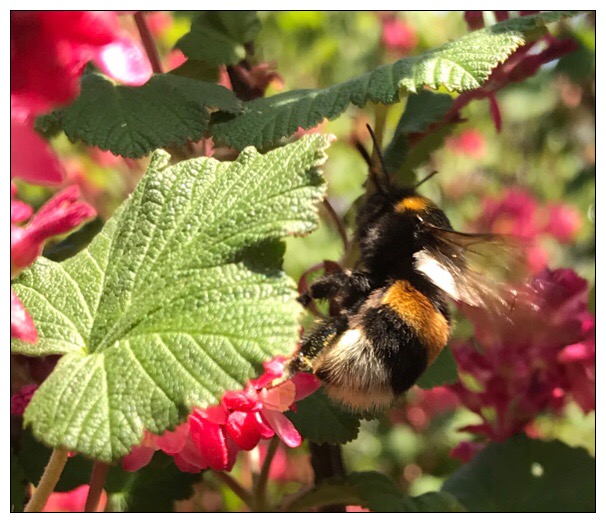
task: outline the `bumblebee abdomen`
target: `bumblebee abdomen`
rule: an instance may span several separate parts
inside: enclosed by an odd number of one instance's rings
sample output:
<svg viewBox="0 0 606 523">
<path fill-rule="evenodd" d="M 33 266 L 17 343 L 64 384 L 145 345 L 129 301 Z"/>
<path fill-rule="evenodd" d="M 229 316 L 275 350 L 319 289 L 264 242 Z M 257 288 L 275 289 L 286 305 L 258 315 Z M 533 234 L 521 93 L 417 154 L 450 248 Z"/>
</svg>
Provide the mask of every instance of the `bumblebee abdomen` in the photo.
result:
<svg viewBox="0 0 606 523">
<path fill-rule="evenodd" d="M 383 296 L 382 304 L 395 313 L 400 320 L 407 325 L 427 351 L 427 365 L 431 364 L 447 343 L 450 333 L 450 322 L 441 311 L 437 309 L 427 296 L 414 287 L 411 283 L 405 280 L 398 280 L 389 287 Z"/>
</svg>

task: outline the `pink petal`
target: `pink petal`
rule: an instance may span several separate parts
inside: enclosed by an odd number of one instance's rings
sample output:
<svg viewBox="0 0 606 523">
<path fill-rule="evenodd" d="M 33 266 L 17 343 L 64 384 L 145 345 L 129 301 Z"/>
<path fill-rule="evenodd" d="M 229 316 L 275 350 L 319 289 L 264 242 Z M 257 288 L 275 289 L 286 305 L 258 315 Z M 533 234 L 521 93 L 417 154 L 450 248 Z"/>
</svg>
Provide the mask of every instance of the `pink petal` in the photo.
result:
<svg viewBox="0 0 606 523">
<path fill-rule="evenodd" d="M 252 412 L 245 412 L 237 411 L 230 414 L 225 427 L 229 435 L 242 450 L 251 450 L 256 446 L 261 438 L 261 434 L 259 424 L 256 417 L 256 413 Z"/>
<path fill-rule="evenodd" d="M 321 381 L 312 374 L 309 373 L 299 372 L 290 380 L 295 384 L 296 392 L 294 400 L 298 401 L 310 395 L 321 387 L 322 384 Z"/>
<path fill-rule="evenodd" d="M 34 343 L 38 342 L 38 335 L 34 324 L 29 314 L 18 297 L 11 288 L 11 337 L 20 339 L 25 342 Z"/>
<path fill-rule="evenodd" d="M 259 410 L 262 406 L 261 402 L 260 402 L 254 389 L 249 389 L 246 391 L 229 391 L 224 394 L 222 399 L 222 403 L 225 408 L 230 411 L 248 411 Z"/>
<path fill-rule="evenodd" d="M 222 426 L 211 422 L 199 416 L 190 415 L 190 430 L 191 438 L 203 457 L 210 467 L 216 470 L 224 470 L 228 467 L 229 457 L 225 434 Z"/>
<path fill-rule="evenodd" d="M 293 382 L 289 380 L 278 385 L 267 389 L 263 389 L 258 393 L 263 403 L 264 408 L 282 412 L 288 410 L 295 400 L 295 386 Z"/>
<path fill-rule="evenodd" d="M 198 469 L 194 472 L 208 468 L 208 463 L 201 454 L 198 448 L 191 438 L 191 431 L 189 436 L 186 440 L 183 449 L 177 454 L 173 455 L 176 464 L 182 471 L 192 471 L 192 469 Z M 185 470 L 186 467 L 189 470 Z"/>
<path fill-rule="evenodd" d="M 189 435 L 189 423 L 185 423 L 180 425 L 173 431 L 166 431 L 163 435 L 155 437 L 155 442 L 159 449 L 168 454 L 178 454 L 183 448 Z"/>
<path fill-rule="evenodd" d="M 283 375 L 286 358 L 281 356 L 277 356 L 271 360 L 263 363 L 265 371 L 258 379 L 250 380 L 250 384 L 259 389 L 263 388 L 271 384 L 275 379 L 279 378 Z"/>
<path fill-rule="evenodd" d="M 97 53 L 94 62 L 105 74 L 116 80 L 124 84 L 137 86 L 142 85 L 148 81 L 153 74 L 153 70 L 145 52 L 140 44 L 128 37 L 122 37 L 115 40 L 111 43 L 100 48 Z"/>
<path fill-rule="evenodd" d="M 262 415 L 278 436 L 288 447 L 297 447 L 301 445 L 302 439 L 300 435 L 290 420 L 282 413 L 266 409 L 263 408 Z"/>
<path fill-rule="evenodd" d="M 55 153 L 43 139 L 34 131 L 32 121 L 26 122 L 20 121 L 16 118 L 11 118 L 11 178 L 18 177 L 35 184 L 52 185 L 60 183 L 64 176 L 64 171 Z"/>
<path fill-rule="evenodd" d="M 255 415 L 258 425 L 260 433 L 262 438 L 269 438 L 274 437 L 275 433 L 271 427 L 267 423 L 264 419 L 260 412 L 256 412 Z"/>
<path fill-rule="evenodd" d="M 155 452 L 155 449 L 145 446 L 137 445 L 132 448 L 130 453 L 122 458 L 122 468 L 126 471 L 133 472 L 149 464 Z"/>
<path fill-rule="evenodd" d="M 203 468 L 194 465 L 190 463 L 179 454 L 173 456 L 175 464 L 179 470 L 183 472 L 196 474 L 202 472 Z"/>
<path fill-rule="evenodd" d="M 79 196 L 79 190 L 77 186 L 72 186 L 52 197 L 37 213 L 25 228 L 11 227 L 11 272 L 13 276 L 21 269 L 31 264 L 40 255 L 45 241 L 50 237 L 66 233 L 95 216 L 97 211 L 88 204 L 77 200 Z"/>
<path fill-rule="evenodd" d="M 227 412 L 222 405 L 213 406 L 204 408 L 205 409 L 194 408 L 192 414 L 198 416 L 207 420 L 213 423 L 221 425 L 225 424 L 227 420 Z"/>
</svg>

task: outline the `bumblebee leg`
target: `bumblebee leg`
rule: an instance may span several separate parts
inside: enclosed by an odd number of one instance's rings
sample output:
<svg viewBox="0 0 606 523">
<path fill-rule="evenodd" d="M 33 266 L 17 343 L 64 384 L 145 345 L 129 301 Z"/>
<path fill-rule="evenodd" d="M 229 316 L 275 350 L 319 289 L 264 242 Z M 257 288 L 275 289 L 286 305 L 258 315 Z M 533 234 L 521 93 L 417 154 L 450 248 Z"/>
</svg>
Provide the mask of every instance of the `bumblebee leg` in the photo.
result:
<svg viewBox="0 0 606 523">
<path fill-rule="evenodd" d="M 314 329 L 314 331 L 306 338 L 303 341 L 300 348 L 288 363 L 288 372 L 290 376 L 300 371 L 307 372 L 312 372 L 316 358 L 330 345 L 334 338 L 343 333 L 348 327 L 348 318 L 344 315 L 339 315 L 325 321 Z"/>
<path fill-rule="evenodd" d="M 306 293 L 301 294 L 298 300 L 302 305 L 307 306 L 312 299 L 330 299 L 340 295 L 342 300 L 346 300 L 351 294 L 367 294 L 371 291 L 372 283 L 368 274 L 360 271 L 342 271 L 325 276 L 317 280 L 311 285 Z"/>
</svg>

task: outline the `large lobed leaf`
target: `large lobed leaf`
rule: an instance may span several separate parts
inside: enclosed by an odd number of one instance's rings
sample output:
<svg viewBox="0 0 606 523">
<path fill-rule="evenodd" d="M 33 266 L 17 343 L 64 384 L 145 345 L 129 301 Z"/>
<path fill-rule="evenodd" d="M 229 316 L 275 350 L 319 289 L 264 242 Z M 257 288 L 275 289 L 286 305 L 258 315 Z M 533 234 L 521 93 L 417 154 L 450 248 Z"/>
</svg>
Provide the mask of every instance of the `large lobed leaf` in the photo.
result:
<svg viewBox="0 0 606 523">
<path fill-rule="evenodd" d="M 53 372 L 37 391 L 25 413 L 25 424 L 31 425 L 35 437 L 51 447 L 62 446 L 105 462 L 126 454 L 141 438 L 145 429 L 157 434 L 175 426 L 192 406 L 212 405 L 227 389 L 239 389 L 270 356 L 293 352 L 297 341 L 299 308 L 293 283 L 281 270 L 283 246 L 278 239 L 289 234 L 306 234 L 316 226 L 318 204 L 324 193 L 324 183 L 318 171 L 332 137 L 324 135 L 312 135 L 262 156 L 253 149 L 244 150 L 236 161 L 222 163 L 210 158 L 198 158 L 170 166 L 168 154 L 157 152 L 135 192 L 86 249 L 61 264 L 41 258 L 18 278 L 13 288 L 33 317 L 39 332 L 39 343 L 32 345 L 13 339 L 13 352 L 34 356 L 64 354 Z"/>
<path fill-rule="evenodd" d="M 453 495 L 471 511 L 478 512 L 595 512 L 596 500 L 596 462 L 583 448 L 572 448 L 559 441 L 548 442 L 530 439 L 524 435 L 518 435 L 502 443 L 492 443 L 470 462 L 456 471 L 444 484 L 442 490 Z"/>
<path fill-rule="evenodd" d="M 560 11 L 512 19 L 472 33 L 415 57 L 408 57 L 391 64 L 385 65 L 351 80 L 322 89 L 295 90 L 245 103 L 245 111 L 236 117 L 220 112 L 212 116 L 211 131 L 215 142 L 241 149 L 249 145 L 262 148 L 296 132 L 299 128 L 310 129 L 316 126 L 324 119 L 332 120 L 341 115 L 350 104 L 362 107 L 368 102 L 394 104 L 404 95 L 415 92 L 424 86 L 435 88 L 442 86 L 451 91 L 461 92 L 481 87 L 493 69 L 521 46 L 537 36 L 537 31 L 545 30 L 543 25 L 577 13 Z"/>
<path fill-rule="evenodd" d="M 85 73 L 81 79 L 81 94 L 71 105 L 40 118 L 37 123 L 38 130 L 49 137 L 62 129 L 72 142 L 80 141 L 124 157 L 139 158 L 147 155 L 155 149 L 182 146 L 190 140 L 195 142 L 201 139 L 208 128 L 211 108 L 234 114 L 241 110 L 241 104 L 233 92 L 222 86 L 171 74 L 155 75 L 142 86 L 119 86 L 100 73 Z"/>
</svg>

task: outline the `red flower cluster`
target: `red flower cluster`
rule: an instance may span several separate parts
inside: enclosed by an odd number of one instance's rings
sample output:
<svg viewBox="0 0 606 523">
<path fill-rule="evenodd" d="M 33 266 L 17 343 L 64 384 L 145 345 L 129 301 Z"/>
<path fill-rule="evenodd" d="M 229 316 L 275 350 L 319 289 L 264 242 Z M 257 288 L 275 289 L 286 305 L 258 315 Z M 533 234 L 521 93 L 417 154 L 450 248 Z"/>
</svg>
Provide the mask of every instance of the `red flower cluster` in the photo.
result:
<svg viewBox="0 0 606 523">
<path fill-rule="evenodd" d="M 123 458 L 122 465 L 125 470 L 134 471 L 149 463 L 155 451 L 160 450 L 174 457 L 175 463 L 181 471 L 196 473 L 207 468 L 218 470 L 232 470 L 239 450 L 251 450 L 263 439 L 267 439 L 277 435 L 289 448 L 301 445 L 301 436 L 283 412 L 295 408 L 295 402 L 309 395 L 320 387 L 320 383 L 313 375 L 302 373 L 274 387 L 270 387 L 271 383 L 282 376 L 284 368 L 284 358 L 278 357 L 264 364 L 265 372 L 262 376 L 249 382 L 244 391 L 227 391 L 219 405 L 202 409 L 194 408 L 187 421 L 172 432 L 168 431 L 158 437 L 146 432 L 143 442 L 132 449 L 131 453 Z"/>
<path fill-rule="evenodd" d="M 472 227 L 479 231 L 488 231 L 500 234 L 517 236 L 527 242 L 526 256 L 528 268 L 534 275 L 546 267 L 548 258 L 547 252 L 538 242 L 543 236 L 551 236 L 561 243 L 570 243 L 578 233 L 582 225 L 582 218 L 579 212 L 573 207 L 563 204 L 550 204 L 542 207 L 531 194 L 520 188 L 509 188 L 500 198 L 487 197 L 484 201 L 482 214 Z"/>
<path fill-rule="evenodd" d="M 595 408 L 595 317 L 587 311 L 588 283 L 569 268 L 553 271 L 545 270 L 535 277 L 527 289 L 521 291 L 508 318 L 493 318 L 485 310 L 468 307 L 462 308 L 475 327 L 475 337 L 482 350 L 477 349 L 474 342 L 454 344 L 453 352 L 458 363 L 461 382 L 451 387 L 464 405 L 481 416 L 484 423 L 463 428 L 469 432 L 483 435 L 492 440 L 501 441 L 524 430 L 537 415 L 546 411 L 560 413 L 567 399 L 571 398 L 587 413 Z"/>
</svg>

